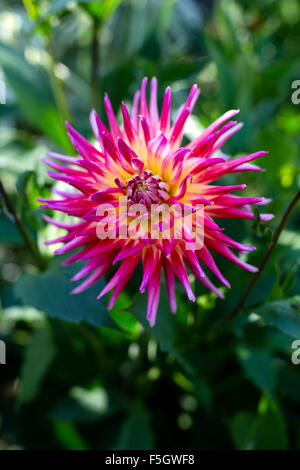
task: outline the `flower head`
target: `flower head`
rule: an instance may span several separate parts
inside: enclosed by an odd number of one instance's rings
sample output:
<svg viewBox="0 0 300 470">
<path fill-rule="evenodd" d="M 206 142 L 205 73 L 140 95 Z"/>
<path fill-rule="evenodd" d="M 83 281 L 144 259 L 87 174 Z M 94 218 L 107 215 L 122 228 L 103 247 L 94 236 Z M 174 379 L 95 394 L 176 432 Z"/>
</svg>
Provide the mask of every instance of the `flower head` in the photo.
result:
<svg viewBox="0 0 300 470">
<path fill-rule="evenodd" d="M 254 219 L 251 205 L 266 204 L 268 200 L 261 197 L 244 197 L 232 194 L 235 190 L 243 190 L 246 185 L 224 186 L 215 184 L 216 180 L 229 173 L 247 171 L 260 171 L 259 167 L 250 162 L 266 154 L 266 152 L 258 152 L 231 160 L 219 151 L 229 137 L 239 130 L 242 125 L 231 120 L 239 110 L 228 111 L 209 126 L 196 139 L 181 148 L 184 126 L 200 93 L 196 85 L 192 87 L 186 102 L 180 109 L 175 121 L 171 124 L 171 88 L 165 90 L 160 117 L 157 106 L 157 82 L 154 77 L 151 82 L 149 104 L 146 97 L 147 77 L 142 82 L 141 90 L 135 94 L 130 115 L 126 106 L 122 103 L 123 129 L 119 127 L 108 96 L 104 100 L 110 130 L 105 126 L 94 110 L 89 118 L 97 142 L 93 146 L 67 122 L 68 134 L 79 156 L 74 157 L 51 153 L 43 161 L 54 170 L 47 172 L 51 177 L 73 187 L 72 191 L 53 190 L 61 199 L 39 200 L 44 203 L 42 207 L 63 212 L 80 220 L 75 223 L 62 223 L 45 216 L 46 221 L 67 231 L 66 235 L 46 243 L 64 243 L 55 253 L 62 254 L 78 249 L 64 264 L 69 264 L 79 260 L 87 260 L 86 265 L 71 280 L 76 281 L 86 278 L 72 293 L 80 293 L 98 281 L 114 264 L 119 263 L 117 270 L 98 297 L 114 290 L 108 307 L 112 308 L 118 296 L 132 276 L 141 260 L 143 268 L 140 291 L 148 290 L 147 320 L 154 326 L 160 293 L 161 271 L 164 270 L 171 311 L 176 312 L 175 277 L 182 283 L 189 299 L 194 301 L 195 297 L 189 282 L 186 266 L 202 284 L 218 296 L 223 297 L 222 293 L 204 273 L 204 265 L 227 287 L 231 287 L 216 265 L 211 252 L 221 255 L 244 269 L 254 272 L 256 268 L 241 260 L 232 250 L 239 252 L 252 251 L 255 247 L 242 244 L 226 236 L 223 229 L 215 222 L 218 217 L 229 218 Z M 272 218 L 272 214 L 261 214 L 259 219 L 266 221 Z"/>
</svg>

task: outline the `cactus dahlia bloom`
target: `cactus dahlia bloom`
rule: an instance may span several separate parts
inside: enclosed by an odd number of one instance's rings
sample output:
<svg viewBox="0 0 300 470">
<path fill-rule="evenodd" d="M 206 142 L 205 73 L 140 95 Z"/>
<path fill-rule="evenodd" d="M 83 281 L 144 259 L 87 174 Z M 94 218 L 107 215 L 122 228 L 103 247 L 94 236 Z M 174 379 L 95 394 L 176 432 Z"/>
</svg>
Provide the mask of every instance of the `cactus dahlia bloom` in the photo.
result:
<svg viewBox="0 0 300 470">
<path fill-rule="evenodd" d="M 240 129 L 241 125 L 231 120 L 239 111 L 233 110 L 227 112 L 210 125 L 194 140 L 182 148 L 183 129 L 200 93 L 195 84 L 192 88 L 186 102 L 180 109 L 174 122 L 170 123 L 171 88 L 165 90 L 160 116 L 157 105 L 157 82 L 154 77 L 151 82 L 149 103 L 146 97 L 147 78 L 143 78 L 141 90 L 135 93 L 130 115 L 126 106 L 122 103 L 123 127 L 119 127 L 108 96 L 104 100 L 109 126 L 109 131 L 94 110 L 89 117 L 96 141 L 94 146 L 67 123 L 68 134 L 79 156 L 74 157 L 51 153 L 43 161 L 54 170 L 47 172 L 51 177 L 72 186 L 75 190 L 69 191 L 53 190 L 61 199 L 41 200 L 45 208 L 61 211 L 80 220 L 75 223 L 59 222 L 45 216 L 47 222 L 67 231 L 66 235 L 46 243 L 63 243 L 62 247 L 56 250 L 54 254 L 62 254 L 79 249 L 63 263 L 69 264 L 79 260 L 87 260 L 86 265 L 71 279 L 75 282 L 87 277 L 72 293 L 80 293 L 98 281 L 115 263 L 119 264 L 115 273 L 100 293 L 99 298 L 113 290 L 109 305 L 111 309 L 118 296 L 128 282 L 141 260 L 143 269 L 140 291 L 148 290 L 147 318 L 151 325 L 155 324 L 160 293 L 161 271 L 164 270 L 166 285 L 172 313 L 176 311 L 175 288 L 175 276 L 182 283 L 189 299 L 194 301 L 195 297 L 189 282 L 186 266 L 202 284 L 218 296 L 223 297 L 222 292 L 212 283 L 203 270 L 204 265 L 227 287 L 231 287 L 218 268 L 210 252 L 221 255 L 244 269 L 253 272 L 257 269 L 243 261 L 232 251 L 251 252 L 255 247 L 242 244 L 228 237 L 216 222 L 216 218 L 230 218 L 253 219 L 252 204 L 267 204 L 267 199 L 259 197 L 245 197 L 231 194 L 237 190 L 243 190 L 246 185 L 222 186 L 214 182 L 228 173 L 248 171 L 260 171 L 259 167 L 250 162 L 266 154 L 262 151 L 231 160 L 217 152 L 232 134 Z M 163 220 L 159 219 L 158 231 L 145 237 L 145 231 L 138 236 L 117 236 L 122 225 L 129 225 L 132 220 L 131 207 L 138 202 L 150 209 L 150 205 L 175 204 L 180 207 L 201 205 L 204 234 L 203 245 L 192 249 L 185 244 L 191 237 L 189 230 L 179 239 L 172 230 L 168 239 L 161 236 L 164 231 Z M 98 239 L 97 227 L 103 218 L 116 236 Z M 99 215 L 98 208 L 109 203 L 118 217 Z M 265 222 L 272 218 L 272 214 L 261 214 L 260 219 Z M 120 198 L 126 201 L 125 210 L 120 210 Z M 168 226 L 174 226 L 175 215 Z"/>
</svg>

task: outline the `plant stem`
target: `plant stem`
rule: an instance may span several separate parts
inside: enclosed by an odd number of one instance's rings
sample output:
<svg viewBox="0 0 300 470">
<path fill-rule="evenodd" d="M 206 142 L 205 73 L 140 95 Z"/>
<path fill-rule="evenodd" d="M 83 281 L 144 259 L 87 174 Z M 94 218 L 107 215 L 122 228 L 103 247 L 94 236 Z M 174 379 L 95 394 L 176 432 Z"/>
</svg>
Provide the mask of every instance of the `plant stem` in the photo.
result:
<svg viewBox="0 0 300 470">
<path fill-rule="evenodd" d="M 45 269 L 46 265 L 45 259 L 44 259 L 39 250 L 38 246 L 25 225 L 24 225 L 11 200 L 5 189 L 1 180 L 0 181 L 0 194 L 4 202 L 6 208 L 12 217 L 13 221 L 16 225 L 26 244 L 29 250 L 33 256 L 38 267 L 41 270 Z"/>
<path fill-rule="evenodd" d="M 100 113 L 100 41 L 99 34 L 101 30 L 101 25 L 98 19 L 93 18 L 92 40 L 91 45 L 91 75 L 90 79 L 91 93 L 91 107 Z"/>
<path fill-rule="evenodd" d="M 70 112 L 62 83 L 55 73 L 55 69 L 56 61 L 51 42 L 50 38 L 47 38 L 47 51 L 49 55 L 50 59 L 50 63 L 49 72 L 51 83 L 55 99 L 58 110 L 63 122 L 67 121 L 71 121 L 71 114 Z"/>
<path fill-rule="evenodd" d="M 256 284 L 260 278 L 264 269 L 270 258 L 277 244 L 280 235 L 286 224 L 293 209 L 297 202 L 300 198 L 300 190 L 299 190 L 289 205 L 284 214 L 277 228 L 274 233 L 272 238 L 271 243 L 264 256 L 260 264 L 259 269 L 255 275 L 252 278 L 242 297 L 240 301 L 236 307 L 231 314 L 226 317 L 220 324 L 223 324 L 235 317 L 244 309 L 247 300 L 251 292 Z"/>
</svg>

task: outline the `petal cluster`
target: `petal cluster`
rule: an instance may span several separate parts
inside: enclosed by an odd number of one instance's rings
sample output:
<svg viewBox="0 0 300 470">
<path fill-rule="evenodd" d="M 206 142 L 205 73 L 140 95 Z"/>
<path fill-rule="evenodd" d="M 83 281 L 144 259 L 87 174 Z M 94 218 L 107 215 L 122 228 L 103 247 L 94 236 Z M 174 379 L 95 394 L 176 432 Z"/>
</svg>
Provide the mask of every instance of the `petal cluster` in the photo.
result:
<svg viewBox="0 0 300 470">
<path fill-rule="evenodd" d="M 171 124 L 171 90 L 169 86 L 165 91 L 160 115 L 157 104 L 157 82 L 154 77 L 151 82 L 149 102 L 146 97 L 147 77 L 142 81 L 141 90 L 135 93 L 130 113 L 123 102 L 121 108 L 124 123 L 120 128 L 107 95 L 104 100 L 109 126 L 108 130 L 94 110 L 89 117 L 95 140 L 94 146 L 67 123 L 69 137 L 79 156 L 67 156 L 51 152 L 44 161 L 51 169 L 48 173 L 53 179 L 63 182 L 72 188 L 64 190 L 52 189 L 58 198 L 42 200 L 42 207 L 62 212 L 79 220 L 75 222 L 64 223 L 45 216 L 47 222 L 65 230 L 66 234 L 46 244 L 62 243 L 56 254 L 73 253 L 64 263 L 69 264 L 83 259 L 87 263 L 71 280 L 82 282 L 71 292 L 79 293 L 90 287 L 109 271 L 113 265 L 118 265 L 116 272 L 99 294 L 99 298 L 113 290 L 109 305 L 111 309 L 141 261 L 143 270 L 140 288 L 141 293 L 148 289 L 147 319 L 154 326 L 159 301 L 162 269 L 164 273 L 171 311 L 176 313 L 175 277 L 181 282 L 190 300 L 194 301 L 195 297 L 189 282 L 187 267 L 201 283 L 219 297 L 223 297 L 222 292 L 213 284 L 204 271 L 205 266 L 225 287 L 231 287 L 215 263 L 212 252 L 219 254 L 248 271 L 255 272 L 256 268 L 241 260 L 236 253 L 252 251 L 255 247 L 242 244 L 228 237 L 216 222 L 217 218 L 230 218 L 253 219 L 252 205 L 264 205 L 270 201 L 262 197 L 244 197 L 232 193 L 245 189 L 246 185 L 223 186 L 214 182 L 228 173 L 262 170 L 252 162 L 267 153 L 262 151 L 234 159 L 230 159 L 220 152 L 221 147 L 242 125 L 232 120 L 239 110 L 228 111 L 209 126 L 194 140 L 182 147 L 184 126 L 193 109 L 200 92 L 195 84 L 192 88 L 186 101 L 181 107 L 174 122 Z M 181 237 L 175 236 L 174 230 L 176 215 L 172 215 L 169 225 L 158 215 L 155 233 L 149 231 L 150 208 L 154 205 L 158 211 L 163 206 L 174 206 L 197 212 L 195 208 L 201 205 L 203 239 L 201 246 L 191 244 L 192 235 L 187 227 Z M 147 218 L 146 228 L 134 235 L 127 229 L 134 219 L 133 210 L 136 204 L 142 204 L 148 210 L 138 221 L 139 228 Z M 98 228 L 104 218 L 113 236 L 99 236 Z M 112 215 L 104 214 L 98 208 L 112 207 Z M 272 214 L 260 214 L 262 222 L 272 219 Z M 190 228 L 197 230 L 197 223 L 193 221 Z"/>
</svg>

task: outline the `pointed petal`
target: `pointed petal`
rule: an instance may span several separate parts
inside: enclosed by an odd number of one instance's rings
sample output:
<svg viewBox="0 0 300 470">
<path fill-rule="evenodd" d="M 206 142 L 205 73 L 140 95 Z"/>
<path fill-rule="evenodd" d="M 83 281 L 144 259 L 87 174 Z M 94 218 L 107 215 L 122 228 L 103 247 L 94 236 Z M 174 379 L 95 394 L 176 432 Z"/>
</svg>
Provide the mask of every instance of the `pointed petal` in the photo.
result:
<svg viewBox="0 0 300 470">
<path fill-rule="evenodd" d="M 111 103 L 107 94 L 106 94 L 104 99 L 104 103 L 111 131 L 112 135 L 115 140 L 119 137 L 123 138 L 123 135 L 121 130 L 120 129 L 116 119 L 115 116 Z"/>
<path fill-rule="evenodd" d="M 169 298 L 170 308 L 172 313 L 176 313 L 177 308 L 175 292 L 175 274 L 168 260 L 164 260 L 164 269 L 167 288 L 168 298 Z"/>
<path fill-rule="evenodd" d="M 161 133 L 165 134 L 169 131 L 170 127 L 170 114 L 171 100 L 171 96 L 172 92 L 170 87 L 167 87 L 165 91 L 162 108 L 160 122 Z"/>
</svg>

